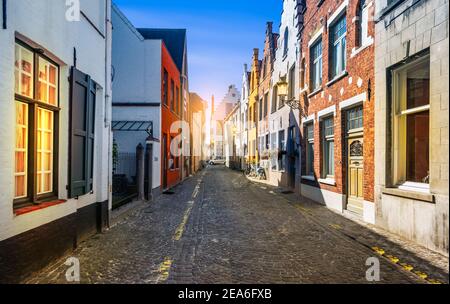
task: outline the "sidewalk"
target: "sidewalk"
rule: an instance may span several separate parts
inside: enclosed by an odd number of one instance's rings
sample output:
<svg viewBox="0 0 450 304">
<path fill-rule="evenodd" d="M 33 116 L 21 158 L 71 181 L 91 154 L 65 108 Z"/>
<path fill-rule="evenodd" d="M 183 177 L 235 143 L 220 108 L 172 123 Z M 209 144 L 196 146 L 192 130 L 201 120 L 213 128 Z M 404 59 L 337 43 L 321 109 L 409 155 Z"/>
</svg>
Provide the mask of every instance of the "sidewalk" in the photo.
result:
<svg viewBox="0 0 450 304">
<path fill-rule="evenodd" d="M 397 265 L 405 270 L 410 271 L 419 277 L 426 280 L 430 283 L 449 283 L 449 257 L 433 251 L 373 225 L 364 222 L 356 216 L 346 213 L 340 214 L 329 209 L 325 206 L 303 197 L 299 197 L 296 193 L 287 193 L 282 188 L 270 185 L 267 181 L 246 177 L 251 181 L 260 185 L 261 189 L 282 198 L 316 223 L 357 242 L 373 250 L 375 254 L 380 255 L 392 263 Z"/>
</svg>

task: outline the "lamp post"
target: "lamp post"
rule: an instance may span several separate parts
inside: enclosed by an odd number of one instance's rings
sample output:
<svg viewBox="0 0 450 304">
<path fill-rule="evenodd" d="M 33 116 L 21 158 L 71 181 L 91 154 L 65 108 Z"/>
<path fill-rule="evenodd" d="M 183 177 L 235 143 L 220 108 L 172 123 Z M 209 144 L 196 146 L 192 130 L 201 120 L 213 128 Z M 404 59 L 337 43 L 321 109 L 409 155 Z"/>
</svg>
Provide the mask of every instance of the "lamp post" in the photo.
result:
<svg viewBox="0 0 450 304">
<path fill-rule="evenodd" d="M 277 89 L 278 95 L 282 101 L 283 100 L 292 110 L 300 109 L 300 101 L 294 98 L 295 97 L 289 98 L 288 97 L 287 99 L 289 86 L 287 81 L 286 80 L 286 76 L 282 77 L 281 77 L 277 84 Z"/>
</svg>

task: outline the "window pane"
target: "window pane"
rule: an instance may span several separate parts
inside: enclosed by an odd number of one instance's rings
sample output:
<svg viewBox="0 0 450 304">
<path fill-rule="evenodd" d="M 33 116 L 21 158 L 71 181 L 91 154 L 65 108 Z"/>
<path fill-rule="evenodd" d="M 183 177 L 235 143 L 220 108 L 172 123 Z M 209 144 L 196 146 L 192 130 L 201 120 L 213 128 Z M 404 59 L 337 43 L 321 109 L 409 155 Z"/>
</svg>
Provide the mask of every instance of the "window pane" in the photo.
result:
<svg viewBox="0 0 450 304">
<path fill-rule="evenodd" d="M 27 196 L 27 160 L 28 130 L 28 105 L 20 102 L 16 102 L 16 136 L 15 159 L 15 198 L 22 198 Z"/>
<path fill-rule="evenodd" d="M 407 83 L 408 96 L 407 99 L 407 109 L 411 109 L 430 104 L 429 103 L 430 89 L 430 83 L 429 79 L 414 79 L 408 78 Z"/>
<path fill-rule="evenodd" d="M 407 180 L 414 182 L 429 183 L 429 111 L 408 115 L 407 120 Z"/>
<path fill-rule="evenodd" d="M 58 68 L 43 58 L 39 58 L 38 86 L 38 100 L 48 104 L 56 106 L 57 102 L 58 72 Z"/>
<path fill-rule="evenodd" d="M 33 97 L 33 60 L 33 53 L 21 46 L 17 44 L 15 46 L 15 93 L 31 98 Z"/>
<path fill-rule="evenodd" d="M 48 193 L 53 191 L 52 185 L 53 165 L 53 138 L 54 134 L 53 129 L 54 124 L 53 119 L 53 112 L 39 108 L 38 107 L 37 132 L 37 168 L 38 166 L 37 175 L 37 194 L 41 194 Z"/>
</svg>

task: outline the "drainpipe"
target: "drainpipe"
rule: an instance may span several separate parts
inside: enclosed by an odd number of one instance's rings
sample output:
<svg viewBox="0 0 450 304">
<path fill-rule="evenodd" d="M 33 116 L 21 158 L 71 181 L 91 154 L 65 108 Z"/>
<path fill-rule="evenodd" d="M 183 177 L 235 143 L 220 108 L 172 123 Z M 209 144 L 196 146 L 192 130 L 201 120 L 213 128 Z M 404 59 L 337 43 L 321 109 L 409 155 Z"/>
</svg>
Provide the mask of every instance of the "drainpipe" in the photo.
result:
<svg viewBox="0 0 450 304">
<path fill-rule="evenodd" d="M 107 185 L 108 201 L 108 227 L 110 226 L 112 203 L 112 153 L 113 139 L 111 127 L 112 113 L 112 43 L 112 33 L 111 10 L 112 4 L 111 0 L 106 0 L 105 16 L 106 28 L 105 35 L 105 106 L 105 126 L 107 134 L 108 142 L 108 163 L 107 167 L 108 171 Z"/>
<path fill-rule="evenodd" d="M 7 0 L 2 0 L 2 18 L 3 22 L 2 23 L 2 27 L 3 29 L 7 29 Z"/>
</svg>

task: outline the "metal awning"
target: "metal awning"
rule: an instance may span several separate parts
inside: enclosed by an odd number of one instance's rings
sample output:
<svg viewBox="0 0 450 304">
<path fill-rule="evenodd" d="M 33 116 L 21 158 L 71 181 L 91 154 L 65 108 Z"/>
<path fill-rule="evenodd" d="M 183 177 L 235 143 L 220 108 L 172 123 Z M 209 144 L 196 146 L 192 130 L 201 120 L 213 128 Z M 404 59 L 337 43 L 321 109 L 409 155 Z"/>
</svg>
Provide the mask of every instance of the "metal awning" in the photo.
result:
<svg viewBox="0 0 450 304">
<path fill-rule="evenodd" d="M 115 131 L 144 131 L 148 133 L 148 134 L 152 134 L 153 132 L 153 122 L 151 121 L 115 121 L 113 122 L 112 123 L 112 130 Z"/>
</svg>

